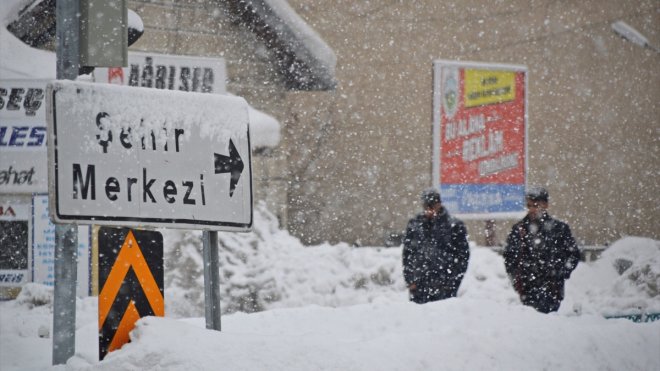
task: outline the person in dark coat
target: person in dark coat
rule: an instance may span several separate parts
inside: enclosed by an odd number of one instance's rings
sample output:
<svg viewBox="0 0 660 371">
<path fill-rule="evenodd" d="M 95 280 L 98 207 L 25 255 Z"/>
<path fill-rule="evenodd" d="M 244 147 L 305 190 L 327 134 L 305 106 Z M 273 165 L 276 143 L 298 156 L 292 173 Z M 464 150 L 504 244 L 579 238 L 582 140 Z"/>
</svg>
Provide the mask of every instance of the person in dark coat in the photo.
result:
<svg viewBox="0 0 660 371">
<path fill-rule="evenodd" d="M 469 251 L 466 228 L 462 221 L 450 216 L 447 210 L 442 206 L 439 192 L 435 189 L 427 189 L 422 194 L 422 202 L 424 210 L 409 221 L 404 239 L 403 258 L 403 274 L 410 293 L 410 300 L 419 304 L 448 298 L 455 297 L 468 265 Z"/>
<path fill-rule="evenodd" d="M 544 188 L 536 187 L 526 192 L 526 198 L 528 213 L 523 219 L 514 225 L 508 236 L 504 253 L 505 267 L 511 281 L 523 304 L 530 306 L 543 313 L 557 311 L 564 296 L 564 284 L 578 264 L 580 254 L 576 243 L 567 224 L 552 217 L 547 212 L 549 197 L 548 192 Z"/>
</svg>

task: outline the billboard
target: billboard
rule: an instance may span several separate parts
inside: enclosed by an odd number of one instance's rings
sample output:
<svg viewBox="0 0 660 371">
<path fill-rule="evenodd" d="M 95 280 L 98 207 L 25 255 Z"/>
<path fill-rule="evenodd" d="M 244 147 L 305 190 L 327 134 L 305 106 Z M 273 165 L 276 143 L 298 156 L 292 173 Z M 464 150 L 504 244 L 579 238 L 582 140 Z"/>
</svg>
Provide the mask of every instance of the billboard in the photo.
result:
<svg viewBox="0 0 660 371">
<path fill-rule="evenodd" d="M 434 61 L 434 138 L 433 183 L 441 192 L 443 203 L 450 211 L 463 217 L 517 217 L 524 212 L 524 194 L 527 170 L 526 140 L 527 126 L 527 70 L 525 66 L 448 61 Z"/>
<path fill-rule="evenodd" d="M 48 80 L 1 80 L 0 85 L 0 193 L 13 194 L 26 194 L 48 191 L 46 138 L 47 132 L 45 116 L 45 90 Z"/>
</svg>

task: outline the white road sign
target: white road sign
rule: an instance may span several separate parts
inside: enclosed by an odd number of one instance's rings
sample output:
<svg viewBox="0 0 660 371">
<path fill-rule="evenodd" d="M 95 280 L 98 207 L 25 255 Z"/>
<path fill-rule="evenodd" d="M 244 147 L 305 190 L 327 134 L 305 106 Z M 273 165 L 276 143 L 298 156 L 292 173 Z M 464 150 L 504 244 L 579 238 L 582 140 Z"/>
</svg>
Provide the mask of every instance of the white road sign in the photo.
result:
<svg viewBox="0 0 660 371">
<path fill-rule="evenodd" d="M 61 223 L 159 227 L 238 231 L 250 231 L 253 219 L 250 145 L 247 104 L 242 98 L 222 95 L 171 91 L 88 83 L 57 81 L 47 87 L 50 214 L 52 219 Z"/>
</svg>

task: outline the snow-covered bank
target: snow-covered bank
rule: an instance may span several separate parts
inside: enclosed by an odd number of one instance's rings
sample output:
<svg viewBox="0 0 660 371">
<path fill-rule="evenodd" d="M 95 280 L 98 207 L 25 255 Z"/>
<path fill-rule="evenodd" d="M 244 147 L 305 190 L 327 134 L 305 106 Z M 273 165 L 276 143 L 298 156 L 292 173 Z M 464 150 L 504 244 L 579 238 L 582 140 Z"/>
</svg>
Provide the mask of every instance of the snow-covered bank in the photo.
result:
<svg viewBox="0 0 660 371">
<path fill-rule="evenodd" d="M 265 209 L 264 205 L 256 205 L 254 231 L 250 233 L 219 233 L 221 280 L 221 308 L 224 313 L 240 312 L 253 312 L 269 309 L 310 305 L 341 306 L 370 302 L 376 299 L 385 297 L 397 300 L 404 298 L 404 283 L 401 271 L 401 250 L 397 248 L 354 248 L 346 244 L 306 247 L 297 239 L 284 230 L 279 229 L 276 217 Z M 201 232 L 184 232 L 164 229 L 165 257 L 166 313 L 176 317 L 204 316 L 202 248 Z"/>
<path fill-rule="evenodd" d="M 335 308 L 316 306 L 270 310 L 252 314 L 239 313 L 223 316 L 222 332 L 204 330 L 204 318 L 182 319 L 148 317 L 140 321 L 132 334 L 132 342 L 99 363 L 96 342 L 95 299 L 89 298 L 78 303 L 77 354 L 64 366 L 50 367 L 51 339 L 38 337 L 39 327 L 47 324 L 52 316 L 47 305 L 28 309 L 25 303 L 2 303 L 1 370 L 39 370 L 50 369 L 83 370 L 305 370 L 315 369 L 336 370 L 421 370 L 438 369 L 461 370 L 489 369 L 525 370 L 651 370 L 660 368 L 660 322 L 637 324 L 624 319 L 608 320 L 596 315 L 566 316 L 559 314 L 543 315 L 527 307 L 502 303 L 488 299 L 458 298 L 419 306 L 405 301 L 376 300 L 372 303 Z"/>
<path fill-rule="evenodd" d="M 638 324 L 622 319 L 607 319 L 603 316 L 660 311 L 660 242 L 643 238 L 623 238 L 608 248 L 598 261 L 579 264 L 567 284 L 566 298 L 558 313 L 543 315 L 521 305 L 506 276 L 501 256 L 488 248 L 472 246 L 469 268 L 457 298 L 420 306 L 408 302 L 401 274 L 401 248 L 354 248 L 347 245 L 304 247 L 298 240 L 278 228 L 274 217 L 261 206 L 255 209 L 255 231 L 248 234 L 220 233 L 221 252 L 222 332 L 206 331 L 204 325 L 201 235 L 191 232 L 163 231 L 166 243 L 166 318 L 143 318 L 132 334 L 132 342 L 98 363 L 97 298 L 80 299 L 77 303 L 76 355 L 66 365 L 54 368 L 73 370 L 103 369 L 212 370 L 304 370 L 315 369 L 342 370 L 424 370 L 441 368 L 455 370 L 492 369 L 523 370 L 535 369 L 556 370 L 643 370 L 660 369 L 660 321 Z M 51 370 L 52 334 L 52 288 L 29 284 L 15 301 L 0 302 L 0 370 Z"/>
<path fill-rule="evenodd" d="M 100 365 L 78 357 L 70 363 L 72 369 L 119 370 L 138 365 L 138 369 L 182 370 L 214 370 L 218 369 L 245 370 L 427 370 L 435 369 L 462 370 L 494 369 L 517 370 L 543 369 L 548 370 L 646 370 L 659 369 L 660 323 L 638 325 L 626 320 L 606 320 L 595 316 L 572 318 L 553 315 L 545 316 L 525 307 L 514 307 L 477 299 L 454 299 L 425 306 L 404 302 L 393 303 L 383 302 L 338 308 L 312 306 L 303 308 L 273 310 L 254 314 L 236 314 L 227 316 L 221 333 L 204 330 L 202 318 L 183 322 L 170 319 L 150 318 L 143 321 L 134 333 L 133 343 L 112 355 Z"/>
<path fill-rule="evenodd" d="M 590 263 L 580 263 L 566 285 L 566 297 L 560 309 L 560 313 L 565 313 L 573 309 L 588 313 L 600 314 L 606 316 L 616 316 L 643 313 L 660 313 L 660 241 L 645 238 L 633 237 L 626 237 L 616 242 L 606 249 L 598 260 Z"/>
</svg>

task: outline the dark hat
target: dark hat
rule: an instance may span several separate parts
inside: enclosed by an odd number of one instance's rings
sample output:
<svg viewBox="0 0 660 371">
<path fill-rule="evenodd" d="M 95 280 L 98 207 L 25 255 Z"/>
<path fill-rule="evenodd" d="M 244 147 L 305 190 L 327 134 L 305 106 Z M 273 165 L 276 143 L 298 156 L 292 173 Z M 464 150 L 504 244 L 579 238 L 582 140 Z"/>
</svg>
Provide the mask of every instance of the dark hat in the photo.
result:
<svg viewBox="0 0 660 371">
<path fill-rule="evenodd" d="M 525 194 L 526 198 L 533 201 L 542 202 L 548 202 L 549 198 L 549 196 L 548 191 L 544 188 L 539 186 L 536 186 L 528 188 Z"/>
<path fill-rule="evenodd" d="M 426 188 L 421 194 L 421 200 L 424 207 L 429 207 L 441 202 L 440 194 L 436 188 Z"/>
</svg>

